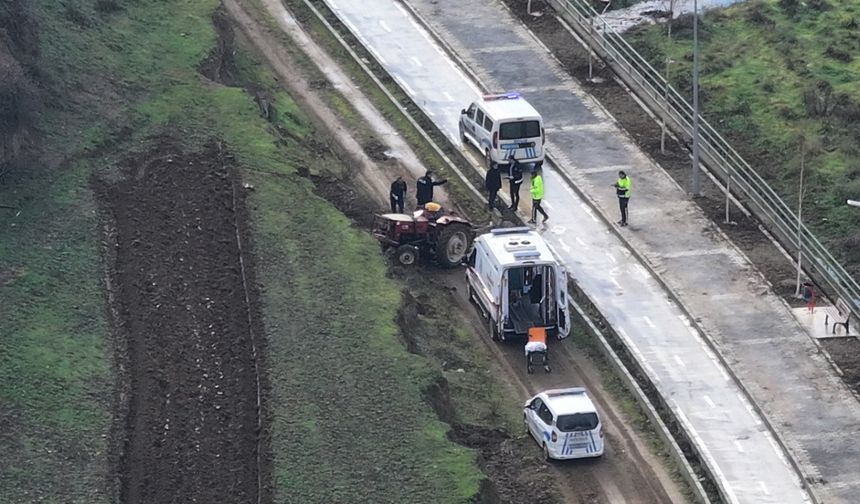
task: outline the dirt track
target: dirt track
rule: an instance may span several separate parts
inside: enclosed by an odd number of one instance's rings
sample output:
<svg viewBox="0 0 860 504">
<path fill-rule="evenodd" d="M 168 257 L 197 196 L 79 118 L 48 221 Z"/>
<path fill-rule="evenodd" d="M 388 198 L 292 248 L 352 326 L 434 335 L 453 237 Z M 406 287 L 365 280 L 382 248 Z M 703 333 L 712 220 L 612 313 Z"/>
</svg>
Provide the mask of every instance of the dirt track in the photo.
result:
<svg viewBox="0 0 860 504">
<path fill-rule="evenodd" d="M 116 258 L 113 267 L 118 327 L 127 343 L 131 386 L 126 441 L 121 462 L 122 500 L 125 504 L 211 502 L 253 503 L 258 498 L 257 427 L 258 381 L 237 240 L 233 204 L 233 171 L 222 166 L 217 147 L 210 145 L 205 152 L 183 153 L 171 144 L 162 144 L 158 151 L 141 156 L 142 162 L 131 161 L 124 181 L 101 187 L 102 204 L 113 217 L 116 231 Z"/>
</svg>

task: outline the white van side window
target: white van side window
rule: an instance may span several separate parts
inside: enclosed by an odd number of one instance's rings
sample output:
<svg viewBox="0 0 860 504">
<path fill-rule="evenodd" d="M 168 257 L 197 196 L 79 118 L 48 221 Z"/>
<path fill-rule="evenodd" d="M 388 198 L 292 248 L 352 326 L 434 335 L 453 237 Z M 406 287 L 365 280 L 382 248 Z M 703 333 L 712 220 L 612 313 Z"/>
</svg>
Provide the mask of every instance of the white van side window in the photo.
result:
<svg viewBox="0 0 860 504">
<path fill-rule="evenodd" d="M 493 132 L 493 122 L 488 115 L 487 117 L 486 115 L 483 128 L 489 132 Z"/>
<path fill-rule="evenodd" d="M 475 116 L 475 113 L 477 108 L 475 103 L 472 103 L 469 107 L 466 112 L 467 116 L 471 119 L 474 120 Z"/>
<path fill-rule="evenodd" d="M 479 109 L 478 108 L 476 115 L 475 122 L 478 127 L 483 127 L 483 124 L 485 115 L 483 111 Z"/>
</svg>

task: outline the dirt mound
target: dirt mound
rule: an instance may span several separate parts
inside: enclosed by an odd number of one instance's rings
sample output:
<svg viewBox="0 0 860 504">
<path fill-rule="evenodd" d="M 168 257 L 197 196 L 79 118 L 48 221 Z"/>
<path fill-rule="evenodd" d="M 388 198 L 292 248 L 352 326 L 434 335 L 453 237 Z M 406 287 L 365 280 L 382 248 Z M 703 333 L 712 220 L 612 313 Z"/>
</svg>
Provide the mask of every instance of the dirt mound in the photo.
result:
<svg viewBox="0 0 860 504">
<path fill-rule="evenodd" d="M 235 172 L 224 163 L 215 144 L 201 152 L 187 153 L 171 143 L 161 142 L 157 150 L 130 161 L 124 181 L 98 184 L 101 203 L 114 220 L 116 256 L 113 271 L 118 328 L 127 344 L 131 391 L 126 440 L 121 465 L 123 503 L 129 504 L 141 502 L 256 502 L 258 491 L 258 409 L 259 385 L 254 336 L 261 333 L 252 326 L 236 230 L 243 214 L 241 197 L 234 205 Z"/>
</svg>

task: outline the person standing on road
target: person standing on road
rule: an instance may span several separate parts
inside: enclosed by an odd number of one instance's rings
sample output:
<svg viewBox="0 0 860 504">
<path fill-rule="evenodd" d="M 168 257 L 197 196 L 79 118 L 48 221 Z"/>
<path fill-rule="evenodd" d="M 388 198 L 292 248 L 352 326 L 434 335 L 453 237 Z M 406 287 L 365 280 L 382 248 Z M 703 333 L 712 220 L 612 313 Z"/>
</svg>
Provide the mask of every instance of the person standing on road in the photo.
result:
<svg viewBox="0 0 860 504">
<path fill-rule="evenodd" d="M 509 167 L 509 180 L 511 203 L 510 210 L 517 212 L 520 198 L 519 196 L 519 192 L 523 179 L 522 167 L 521 166 L 516 159 L 511 159 Z"/>
<path fill-rule="evenodd" d="M 528 222 L 532 224 L 536 224 L 536 219 L 538 211 L 543 217 L 543 222 L 548 221 L 548 216 L 541 206 L 541 202 L 544 196 L 544 186 L 542 176 L 542 167 L 536 166 L 532 175 L 530 192 L 532 197 L 532 213 L 531 218 Z"/>
<path fill-rule="evenodd" d="M 390 186 L 390 207 L 392 213 L 403 213 L 404 209 L 405 195 L 407 191 L 407 184 L 399 174 Z"/>
<path fill-rule="evenodd" d="M 631 193 L 631 181 L 624 171 L 618 171 L 618 180 L 611 186 L 616 188 L 616 192 L 619 202 L 621 216 L 621 220 L 617 222 L 621 226 L 628 226 L 628 205 Z"/>
<path fill-rule="evenodd" d="M 427 170 L 424 176 L 420 177 L 417 181 L 417 186 L 416 195 L 418 207 L 423 207 L 424 204 L 433 201 L 434 186 L 445 184 L 448 179 L 436 180 L 434 181 L 432 177 L 432 170 Z"/>
<path fill-rule="evenodd" d="M 486 174 L 485 181 L 485 187 L 488 193 L 488 207 L 491 212 L 495 209 L 495 205 L 498 192 L 501 188 L 502 184 L 501 179 L 501 171 L 497 163 L 493 162 Z"/>
</svg>

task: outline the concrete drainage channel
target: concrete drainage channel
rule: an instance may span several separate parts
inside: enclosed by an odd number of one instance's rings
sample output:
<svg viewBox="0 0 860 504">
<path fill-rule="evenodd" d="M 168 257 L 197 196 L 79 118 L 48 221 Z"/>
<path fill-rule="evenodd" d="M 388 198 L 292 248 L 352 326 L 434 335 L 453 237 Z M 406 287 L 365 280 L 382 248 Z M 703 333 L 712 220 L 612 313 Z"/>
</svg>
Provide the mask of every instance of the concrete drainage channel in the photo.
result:
<svg viewBox="0 0 860 504">
<path fill-rule="evenodd" d="M 699 502 L 719 502 L 723 500 L 709 465 L 696 451 L 681 421 L 675 416 L 619 337 L 615 334 L 588 297 L 575 283 L 571 280 L 572 304 L 582 324 L 589 329 L 605 359 L 635 397 L 642 410 L 652 422 L 658 435 L 666 446 L 673 460 L 680 466 L 682 475 Z M 443 135 L 433 123 L 386 72 L 376 60 L 355 38 L 321 0 L 303 0 L 304 4 L 332 34 L 355 61 L 444 161 L 452 172 L 460 178 L 476 198 L 483 200 L 483 194 L 475 187 L 482 182 L 483 171 Z M 518 216 L 506 215 L 508 219 L 522 223 Z M 383 81 L 392 82 L 394 90 L 388 87 Z M 481 82 L 469 73 L 474 81 Z"/>
</svg>

